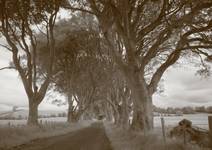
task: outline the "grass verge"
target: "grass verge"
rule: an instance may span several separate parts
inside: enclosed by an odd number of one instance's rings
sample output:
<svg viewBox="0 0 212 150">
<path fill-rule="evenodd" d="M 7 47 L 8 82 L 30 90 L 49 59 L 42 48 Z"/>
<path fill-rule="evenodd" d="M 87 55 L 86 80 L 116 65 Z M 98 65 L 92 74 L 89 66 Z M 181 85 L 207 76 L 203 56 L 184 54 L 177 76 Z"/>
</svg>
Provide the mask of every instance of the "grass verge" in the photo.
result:
<svg viewBox="0 0 212 150">
<path fill-rule="evenodd" d="M 147 135 L 141 134 L 143 133 L 138 133 L 127 131 L 117 127 L 114 125 L 110 123 L 104 123 L 106 133 L 109 139 L 114 150 L 210 150 L 206 148 L 201 148 L 196 145 L 186 144 L 185 146 L 181 140 L 167 138 L 166 144 L 162 139 L 160 134 L 154 132 L 150 133 Z"/>
<path fill-rule="evenodd" d="M 4 126 L 0 126 L 0 150 L 6 149 L 26 143 L 36 139 L 49 137 L 53 136 L 62 135 L 72 131 L 76 130 L 89 126 L 91 123 L 91 121 L 79 121 L 81 122 L 71 124 L 69 123 L 53 123 L 45 124 L 39 127 L 32 127 L 24 125 L 18 126 L 10 126 L 12 127 Z"/>
</svg>

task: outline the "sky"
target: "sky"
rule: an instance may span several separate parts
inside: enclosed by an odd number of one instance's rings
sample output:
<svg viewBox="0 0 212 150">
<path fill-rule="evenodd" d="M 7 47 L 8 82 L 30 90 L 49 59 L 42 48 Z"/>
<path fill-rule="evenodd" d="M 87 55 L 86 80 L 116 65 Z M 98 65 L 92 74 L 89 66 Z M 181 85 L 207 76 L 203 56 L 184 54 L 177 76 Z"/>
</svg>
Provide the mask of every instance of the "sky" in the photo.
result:
<svg viewBox="0 0 212 150">
<path fill-rule="evenodd" d="M 175 107 L 193 106 L 191 107 L 199 106 L 212 106 L 212 77 L 204 78 L 198 75 L 194 75 L 196 74 L 197 68 L 189 67 L 180 67 L 176 68 L 172 68 L 167 71 L 164 76 L 164 84 L 163 82 L 164 89 L 164 93 L 160 94 L 161 95 L 156 94 L 154 95 L 153 100 L 155 105 L 162 107 L 170 107 L 168 106 Z"/>
<path fill-rule="evenodd" d="M 155 94 L 153 97 L 153 102 L 156 106 L 163 107 L 169 107 L 198 106 L 212 106 L 212 77 L 207 78 L 203 78 L 195 74 L 197 68 L 187 66 L 187 67 L 180 66 L 182 67 L 175 67 L 170 69 L 164 74 L 163 78 L 164 82 L 162 84 L 164 88 L 164 92 L 160 94 Z M 19 77 L 17 72 L 13 70 L 2 70 L 0 73 L 0 110 L 10 110 L 14 106 L 27 107 L 28 105 L 27 97 L 24 90 L 22 83 Z M 51 104 L 51 100 L 46 99 L 39 105 L 39 110 L 62 110 L 67 109 L 67 106 L 58 107 L 58 106 Z M 11 60 L 11 54 L 0 48 L 0 68 L 7 66 Z M 62 97 L 59 95 L 55 94 L 54 98 L 55 97 Z"/>
</svg>

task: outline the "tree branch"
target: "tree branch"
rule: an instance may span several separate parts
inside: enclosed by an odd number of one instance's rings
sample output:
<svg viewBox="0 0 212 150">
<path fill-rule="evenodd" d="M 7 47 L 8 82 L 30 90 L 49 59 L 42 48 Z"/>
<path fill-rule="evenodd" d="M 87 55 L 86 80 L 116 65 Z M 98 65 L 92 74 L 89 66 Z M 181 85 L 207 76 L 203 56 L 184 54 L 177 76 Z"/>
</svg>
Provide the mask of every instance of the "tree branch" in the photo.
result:
<svg viewBox="0 0 212 150">
<path fill-rule="evenodd" d="M 168 29 L 165 29 L 158 35 L 157 40 L 149 49 L 147 53 L 144 57 L 141 64 L 142 64 L 143 68 L 144 68 L 149 61 L 156 56 L 157 53 L 159 49 L 159 46 L 169 38 L 171 34 L 172 33 L 170 29 L 166 28 Z"/>
<path fill-rule="evenodd" d="M 0 72 L 1 70 L 10 69 L 15 69 L 16 71 L 16 68 L 14 67 L 9 66 L 7 67 L 0 68 Z"/>
<path fill-rule="evenodd" d="M 0 46 L 10 51 L 11 53 L 12 51 L 12 49 L 7 46 L 0 43 Z"/>
<path fill-rule="evenodd" d="M 94 14 L 94 12 L 81 8 L 74 7 L 70 5 L 66 6 L 63 7 L 63 8 L 72 10 L 73 11 L 78 11 L 85 12 L 90 14 Z"/>
</svg>

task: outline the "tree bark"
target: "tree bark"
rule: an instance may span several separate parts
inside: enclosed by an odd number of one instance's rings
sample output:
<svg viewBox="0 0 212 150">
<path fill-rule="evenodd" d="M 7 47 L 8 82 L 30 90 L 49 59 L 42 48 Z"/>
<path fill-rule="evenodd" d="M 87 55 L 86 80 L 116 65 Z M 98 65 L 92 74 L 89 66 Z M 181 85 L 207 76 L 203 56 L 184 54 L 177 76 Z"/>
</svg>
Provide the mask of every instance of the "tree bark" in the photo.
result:
<svg viewBox="0 0 212 150">
<path fill-rule="evenodd" d="M 72 94 L 69 94 L 67 95 L 68 99 L 68 109 L 67 122 L 71 123 L 76 122 L 77 122 L 76 115 L 74 111 L 73 101 L 72 98 Z"/>
<path fill-rule="evenodd" d="M 131 126 L 131 129 L 136 130 L 143 130 L 148 131 L 153 129 L 153 118 L 152 105 L 152 101 L 151 96 L 147 95 L 143 93 L 138 93 L 135 95 L 141 95 L 134 99 L 133 114 L 133 118 Z"/>
<path fill-rule="evenodd" d="M 106 108 L 104 112 L 105 112 L 105 114 L 106 120 L 111 121 L 112 121 L 113 116 L 112 118 L 113 115 L 113 111 L 111 106 L 107 103 L 105 104 L 106 106 Z"/>
<path fill-rule="evenodd" d="M 129 125 L 128 120 L 129 120 L 128 107 L 126 99 L 123 99 L 121 107 L 122 108 L 121 111 L 120 117 L 121 115 L 120 120 L 120 124 L 123 129 L 128 129 Z"/>
<path fill-rule="evenodd" d="M 114 109 L 113 111 L 114 117 L 114 124 L 118 125 L 120 117 L 118 109 Z"/>
<path fill-rule="evenodd" d="M 146 130 L 148 131 L 153 129 L 153 117 L 152 106 L 152 102 L 151 100 L 147 100 L 149 101 L 143 102 L 139 105 L 138 106 L 134 106 L 133 111 L 133 118 L 131 126 L 132 129 L 137 130 Z M 139 107 L 142 106 L 143 108 Z"/>
<path fill-rule="evenodd" d="M 79 121 L 79 115 L 76 113 L 72 111 L 69 111 L 68 114 L 67 122 L 71 123 L 75 123 Z"/>
<path fill-rule="evenodd" d="M 145 131 L 152 130 L 153 128 L 153 121 L 152 102 L 152 96 L 148 93 L 148 89 L 147 84 L 146 84 L 144 79 L 140 78 L 140 74 L 138 73 L 132 73 L 131 76 L 128 76 L 129 80 L 129 85 L 131 89 L 132 94 L 133 106 L 133 118 L 132 122 L 131 127 L 132 130 Z"/>
<path fill-rule="evenodd" d="M 37 126 L 38 124 L 38 105 L 40 105 L 32 101 L 30 101 L 29 104 L 29 111 L 28 116 L 27 125 L 33 126 Z"/>
</svg>

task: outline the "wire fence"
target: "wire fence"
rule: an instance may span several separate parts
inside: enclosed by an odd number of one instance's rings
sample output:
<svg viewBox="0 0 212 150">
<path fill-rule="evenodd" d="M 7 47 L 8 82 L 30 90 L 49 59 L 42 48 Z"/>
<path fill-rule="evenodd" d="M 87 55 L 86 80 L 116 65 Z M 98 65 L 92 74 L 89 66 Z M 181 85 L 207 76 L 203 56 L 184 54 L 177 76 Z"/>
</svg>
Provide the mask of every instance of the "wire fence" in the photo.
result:
<svg viewBox="0 0 212 150">
<path fill-rule="evenodd" d="M 175 134 L 175 136 L 178 136 L 182 138 L 179 138 L 183 141 L 184 145 L 191 142 L 191 141 L 194 142 L 200 146 L 204 148 L 205 147 L 211 147 L 212 150 L 212 116 L 208 116 L 208 123 L 198 123 L 192 124 L 191 121 L 187 120 L 186 120 L 188 124 L 180 124 L 182 123 L 181 121 L 175 126 L 170 127 L 169 125 L 167 128 L 165 118 L 163 117 L 159 118 L 161 119 L 161 127 L 163 138 L 164 143 L 166 146 L 167 136 L 167 131 L 169 131 L 169 135 Z M 171 127 L 171 131 L 170 129 Z M 169 127 L 169 130 L 168 129 Z"/>
</svg>

